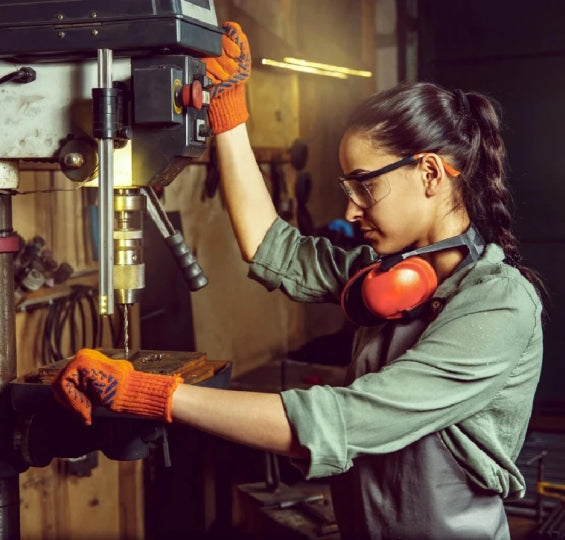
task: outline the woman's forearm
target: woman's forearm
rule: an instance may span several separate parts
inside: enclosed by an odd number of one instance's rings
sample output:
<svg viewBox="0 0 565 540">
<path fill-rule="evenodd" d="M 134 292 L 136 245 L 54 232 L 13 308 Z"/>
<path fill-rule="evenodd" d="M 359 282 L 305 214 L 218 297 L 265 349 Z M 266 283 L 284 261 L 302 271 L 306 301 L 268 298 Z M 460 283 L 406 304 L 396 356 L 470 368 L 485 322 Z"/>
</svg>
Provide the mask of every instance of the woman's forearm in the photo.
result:
<svg viewBox="0 0 565 540">
<path fill-rule="evenodd" d="M 287 418 L 280 395 L 276 394 L 225 390 L 187 385 L 180 385 L 174 392 L 172 400 L 172 414 L 174 421 L 186 424 L 234 442 L 283 455 L 294 457 L 305 457 L 309 455 L 308 450 L 300 445 Z"/>
<path fill-rule="evenodd" d="M 235 235 L 239 245 L 244 260 L 250 262 L 266 233 L 277 217 L 275 208 L 252 149 L 245 124 L 241 124 L 232 129 L 216 136 L 216 140 L 223 195 Z"/>
</svg>

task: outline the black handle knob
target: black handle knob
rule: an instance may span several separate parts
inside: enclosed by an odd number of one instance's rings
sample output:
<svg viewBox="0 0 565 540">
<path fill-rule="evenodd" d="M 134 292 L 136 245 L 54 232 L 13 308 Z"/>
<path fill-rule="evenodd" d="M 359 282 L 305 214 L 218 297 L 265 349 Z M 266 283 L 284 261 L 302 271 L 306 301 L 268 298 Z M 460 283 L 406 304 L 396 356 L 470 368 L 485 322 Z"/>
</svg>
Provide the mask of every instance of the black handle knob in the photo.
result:
<svg viewBox="0 0 565 540">
<path fill-rule="evenodd" d="M 184 279 L 188 284 L 191 291 L 199 290 L 208 284 L 208 280 L 204 274 L 196 259 L 189 248 L 185 243 L 181 233 L 177 231 L 176 233 L 166 238 L 165 241 L 171 250 L 183 272 Z"/>
</svg>

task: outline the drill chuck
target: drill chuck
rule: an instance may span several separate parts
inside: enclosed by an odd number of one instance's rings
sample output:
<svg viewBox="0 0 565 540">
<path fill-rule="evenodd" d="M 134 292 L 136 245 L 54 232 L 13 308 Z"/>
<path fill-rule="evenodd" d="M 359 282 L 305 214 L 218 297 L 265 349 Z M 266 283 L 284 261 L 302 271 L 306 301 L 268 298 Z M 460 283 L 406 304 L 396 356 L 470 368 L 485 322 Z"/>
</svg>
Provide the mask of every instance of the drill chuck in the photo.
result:
<svg viewBox="0 0 565 540">
<path fill-rule="evenodd" d="M 143 255 L 143 213 L 145 209 L 145 199 L 138 190 L 128 189 L 117 190 L 114 199 L 115 220 L 114 233 L 114 251 L 115 255 L 114 274 L 114 283 L 116 299 L 120 304 L 132 304 L 140 301 L 145 285 L 145 267 Z"/>
</svg>

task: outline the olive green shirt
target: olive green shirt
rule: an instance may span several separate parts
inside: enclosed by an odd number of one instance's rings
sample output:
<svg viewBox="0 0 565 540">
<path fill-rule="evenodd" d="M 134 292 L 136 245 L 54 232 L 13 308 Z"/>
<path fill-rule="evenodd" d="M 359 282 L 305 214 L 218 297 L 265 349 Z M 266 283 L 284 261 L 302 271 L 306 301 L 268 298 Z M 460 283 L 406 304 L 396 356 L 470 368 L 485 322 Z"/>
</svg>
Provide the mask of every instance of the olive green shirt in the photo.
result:
<svg viewBox="0 0 565 540">
<path fill-rule="evenodd" d="M 310 458 L 299 464 L 308 478 L 336 475 L 347 471 L 359 456 L 394 452 L 436 432 L 474 486 L 505 497 L 523 497 L 525 484 L 515 462 L 524 441 L 541 368 L 542 352 L 541 302 L 532 285 L 514 268 L 503 262 L 504 254 L 499 246 L 490 243 L 479 260 L 460 269 L 439 285 L 434 297 L 442 308 L 431 321 L 423 323 L 413 344 L 394 357 L 379 350 L 379 337 L 390 322 L 359 329 L 355 341 L 349 380 L 344 387 L 315 386 L 308 390 L 289 390 L 281 394 L 288 418 L 301 444 L 309 449 Z M 279 217 L 268 231 L 250 266 L 249 275 L 271 290 L 279 288 L 292 299 L 303 302 L 339 302 L 343 286 L 358 269 L 379 258 L 369 245 L 346 251 L 333 245 L 325 238 L 305 237 Z"/>
</svg>

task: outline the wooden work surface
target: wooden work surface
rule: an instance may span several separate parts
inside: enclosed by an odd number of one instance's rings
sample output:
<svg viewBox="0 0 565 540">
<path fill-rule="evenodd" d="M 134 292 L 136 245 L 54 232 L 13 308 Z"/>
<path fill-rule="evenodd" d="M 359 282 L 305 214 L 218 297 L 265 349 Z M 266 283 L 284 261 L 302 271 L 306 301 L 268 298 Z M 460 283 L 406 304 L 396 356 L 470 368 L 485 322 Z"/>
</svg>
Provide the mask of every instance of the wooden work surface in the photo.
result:
<svg viewBox="0 0 565 540">
<path fill-rule="evenodd" d="M 128 359 L 137 371 L 167 375 L 176 374 L 183 377 L 185 384 L 196 384 L 212 377 L 227 365 L 227 362 L 207 360 L 206 353 L 178 351 L 156 351 L 138 350 L 131 353 Z M 20 382 L 31 383 L 50 384 L 64 366 L 68 363 L 68 358 L 36 369 L 19 378 Z M 123 349 L 100 349 L 100 352 L 113 359 L 124 359 Z"/>
</svg>

